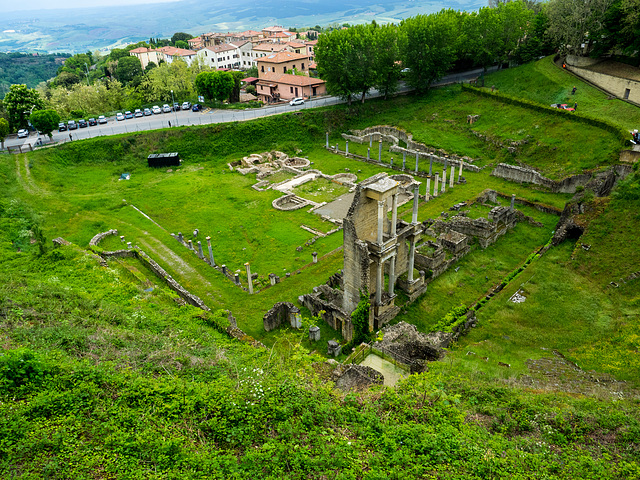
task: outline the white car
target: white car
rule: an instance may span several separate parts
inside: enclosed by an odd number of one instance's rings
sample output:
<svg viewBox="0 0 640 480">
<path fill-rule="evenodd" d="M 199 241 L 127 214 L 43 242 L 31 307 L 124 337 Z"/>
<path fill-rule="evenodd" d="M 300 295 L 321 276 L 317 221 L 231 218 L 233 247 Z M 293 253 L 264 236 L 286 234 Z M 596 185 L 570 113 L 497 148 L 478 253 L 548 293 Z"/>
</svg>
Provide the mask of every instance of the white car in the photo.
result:
<svg viewBox="0 0 640 480">
<path fill-rule="evenodd" d="M 169 113 L 173 110 L 171 108 L 168 104 L 164 104 L 162 108 L 163 112 L 165 113 Z"/>
<path fill-rule="evenodd" d="M 292 106 L 305 104 L 304 103 L 304 99 L 299 97 L 293 99 L 288 103 Z"/>
<path fill-rule="evenodd" d="M 27 138 L 29 135 L 29 131 L 26 129 L 20 129 L 17 134 L 18 138 Z"/>
<path fill-rule="evenodd" d="M 162 112 L 161 108 L 158 106 L 156 105 L 152 107 L 152 110 L 154 114 L 161 114 Z"/>
<path fill-rule="evenodd" d="M 125 116 L 120 112 L 119 112 L 117 113 L 116 114 L 116 120 L 119 121 L 125 120 Z"/>
<path fill-rule="evenodd" d="M 105 116 L 104 115 L 100 115 L 98 118 L 98 123 L 101 124 L 107 124 L 108 122 Z"/>
</svg>

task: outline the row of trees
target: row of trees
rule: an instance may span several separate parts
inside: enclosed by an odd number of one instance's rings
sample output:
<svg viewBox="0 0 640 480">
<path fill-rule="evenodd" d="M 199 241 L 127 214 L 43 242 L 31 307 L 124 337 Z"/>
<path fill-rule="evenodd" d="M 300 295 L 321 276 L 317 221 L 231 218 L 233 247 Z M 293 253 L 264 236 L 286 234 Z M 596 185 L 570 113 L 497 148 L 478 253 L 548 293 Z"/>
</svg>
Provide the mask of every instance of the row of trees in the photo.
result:
<svg viewBox="0 0 640 480">
<path fill-rule="evenodd" d="M 506 62 L 518 53 L 518 48 L 527 36 L 533 38 L 538 34 L 533 27 L 544 21 L 544 14 L 534 12 L 522 1 L 498 4 L 495 8 L 486 7 L 471 13 L 450 10 L 428 15 L 420 15 L 404 20 L 398 25 L 379 25 L 375 23 L 332 31 L 321 36 L 314 50 L 320 76 L 327 82 L 327 86 L 331 92 L 349 99 L 354 95 L 359 95 L 363 102 L 368 89 L 378 88 L 386 95 L 394 92 L 404 70 L 408 83 L 420 91 L 427 89 L 432 82 L 441 77 L 455 66 L 468 67 L 476 65 L 486 67 L 496 62 Z M 549 53 L 550 46 L 540 39 L 535 45 L 529 45 L 527 56 Z"/>
</svg>

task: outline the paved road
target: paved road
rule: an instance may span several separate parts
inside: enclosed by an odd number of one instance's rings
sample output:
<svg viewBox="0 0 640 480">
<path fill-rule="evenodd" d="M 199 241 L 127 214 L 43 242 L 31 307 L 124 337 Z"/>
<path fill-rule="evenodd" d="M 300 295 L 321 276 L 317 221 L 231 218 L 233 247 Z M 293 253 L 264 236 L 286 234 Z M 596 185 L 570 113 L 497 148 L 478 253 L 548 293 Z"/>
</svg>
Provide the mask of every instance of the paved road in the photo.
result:
<svg viewBox="0 0 640 480">
<path fill-rule="evenodd" d="M 295 106 L 284 104 L 253 109 L 240 110 L 220 109 L 203 112 L 182 111 L 158 114 L 150 116 L 120 121 L 116 121 L 114 117 L 108 119 L 108 124 L 89 127 L 63 132 L 54 132 L 53 137 L 54 142 L 61 142 L 70 141 L 70 134 L 73 140 L 140 131 L 168 128 L 170 123 L 173 127 L 177 126 L 200 125 L 248 120 L 261 117 L 313 108 L 346 103 L 346 101 L 337 97 L 327 96 L 308 100 L 303 105 Z M 482 69 L 476 69 L 465 72 L 448 75 L 432 85 L 435 86 L 459 82 L 477 77 L 481 74 Z M 35 145 L 41 137 L 33 133 L 27 139 L 6 139 L 5 147 L 20 145 L 28 149 L 28 144 Z M 367 94 L 366 98 L 373 98 L 382 96 L 377 90 L 373 89 Z M 399 93 L 405 93 L 412 90 L 409 86 L 402 84 L 399 89 Z M 48 137 L 42 137 L 42 142 L 48 142 Z"/>
</svg>

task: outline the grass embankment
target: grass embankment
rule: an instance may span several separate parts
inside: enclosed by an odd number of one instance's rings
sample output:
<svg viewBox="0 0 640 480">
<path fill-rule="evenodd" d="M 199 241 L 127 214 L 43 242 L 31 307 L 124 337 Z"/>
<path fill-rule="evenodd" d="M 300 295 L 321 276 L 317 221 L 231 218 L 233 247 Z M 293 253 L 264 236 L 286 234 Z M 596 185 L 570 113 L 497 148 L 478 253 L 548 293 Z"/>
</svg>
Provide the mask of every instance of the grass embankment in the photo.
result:
<svg viewBox="0 0 640 480">
<path fill-rule="evenodd" d="M 19 233 L 18 226 L 32 223 L 30 212 L 3 209 L 0 219 L 1 268 L 8 278 L 0 287 L 0 322 L 4 351 L 0 359 L 0 432 L 2 436 L 0 473 L 3 477 L 40 478 L 334 478 L 351 479 L 448 477 L 487 478 L 546 476 L 550 478 L 636 478 L 640 471 L 635 446 L 640 442 L 639 412 L 633 402 L 575 398 L 562 394 L 538 394 L 500 386 L 487 387 L 481 381 L 439 372 L 414 375 L 394 389 L 378 389 L 362 394 L 336 395 L 329 384 L 321 384 L 310 366 L 314 359 L 295 346 L 301 337 L 287 337 L 293 344 L 279 353 L 251 348 L 215 332 L 210 315 L 188 306 L 178 307 L 174 295 L 161 286 L 150 292 L 138 273 L 117 264 L 105 269 L 76 247 L 62 247 L 35 259 L 30 252 L 16 252 L 11 242 Z"/>
<path fill-rule="evenodd" d="M 494 85 L 499 92 L 524 98 L 546 105 L 557 103 L 565 103 L 573 107 L 574 103 L 578 102 L 578 111 L 586 113 L 591 116 L 615 123 L 627 130 L 637 129 L 640 122 L 640 113 L 637 107 L 617 99 L 608 99 L 609 95 L 589 85 L 578 78 L 554 65 L 552 56 L 516 68 L 504 70 L 487 75 L 485 82 L 486 87 Z M 576 149 L 582 148 L 583 144 L 573 137 L 567 132 L 563 139 L 571 146 Z M 574 86 L 578 87 L 575 94 L 570 94 Z"/>
</svg>

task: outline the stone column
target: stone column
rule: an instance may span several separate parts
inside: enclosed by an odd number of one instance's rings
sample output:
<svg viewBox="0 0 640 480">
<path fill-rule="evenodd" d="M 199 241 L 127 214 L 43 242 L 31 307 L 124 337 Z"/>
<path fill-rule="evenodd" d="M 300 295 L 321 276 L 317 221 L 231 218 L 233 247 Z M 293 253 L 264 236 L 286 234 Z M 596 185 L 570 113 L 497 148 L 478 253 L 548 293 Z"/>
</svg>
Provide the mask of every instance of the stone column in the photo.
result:
<svg viewBox="0 0 640 480">
<path fill-rule="evenodd" d="M 415 172 L 418 173 L 419 159 L 419 152 L 416 152 L 416 157 Z"/>
<path fill-rule="evenodd" d="M 197 242 L 198 248 L 198 253 L 197 251 L 198 256 L 200 259 L 204 259 L 203 251 L 201 241 L 199 241 Z"/>
<path fill-rule="evenodd" d="M 184 241 L 183 234 L 180 232 L 178 232 L 178 241 L 184 245 Z"/>
<path fill-rule="evenodd" d="M 339 152 L 338 143 L 336 143 L 335 148 L 335 152 L 337 153 Z"/>
<path fill-rule="evenodd" d="M 433 157 L 434 156 L 430 156 L 429 171 L 429 176 L 432 176 Z"/>
<path fill-rule="evenodd" d="M 402 170 L 404 171 L 406 167 L 406 151 L 403 151 L 403 163 Z"/>
<path fill-rule="evenodd" d="M 121 243 L 124 243 L 125 242 L 125 238 L 122 234 L 120 237 Z"/>
<path fill-rule="evenodd" d="M 249 293 L 252 294 L 253 294 L 253 287 L 251 274 L 250 265 L 248 261 L 247 263 L 245 263 L 246 270 L 248 281 L 248 285 Z"/>
<path fill-rule="evenodd" d="M 426 190 L 425 199 L 427 202 L 430 198 L 430 183 L 431 179 L 429 178 L 427 178 L 426 183 Z"/>
<path fill-rule="evenodd" d="M 446 169 L 443 169 L 441 185 L 441 190 L 444 194 L 445 191 L 446 185 Z"/>
<path fill-rule="evenodd" d="M 368 146 L 367 153 L 367 160 L 370 160 L 370 152 L 371 148 L 369 147 Z"/>
<path fill-rule="evenodd" d="M 309 340 L 313 342 L 315 341 L 319 341 L 321 338 L 321 332 L 319 327 L 317 326 L 313 326 L 309 327 Z"/>
<path fill-rule="evenodd" d="M 409 259 L 408 266 L 408 282 L 410 283 L 414 281 L 413 276 L 415 256 L 415 253 L 416 241 L 414 236 L 410 241 Z"/>
<path fill-rule="evenodd" d="M 514 194 L 512 194 L 511 201 L 510 209 L 513 210 L 515 205 L 515 201 L 516 195 Z"/>
<path fill-rule="evenodd" d="M 227 268 L 225 264 L 223 264 L 224 265 L 221 265 L 222 272 L 225 276 L 227 273 Z"/>
<path fill-rule="evenodd" d="M 448 165 L 448 158 L 445 157 L 444 162 L 444 169 L 446 172 Z"/>
<path fill-rule="evenodd" d="M 436 197 L 437 197 L 438 193 L 438 188 L 439 176 L 436 172 L 435 176 L 434 187 L 433 196 Z"/>
<path fill-rule="evenodd" d="M 132 250 L 132 242 L 127 242 L 127 248 L 128 250 Z"/>
<path fill-rule="evenodd" d="M 380 139 L 379 144 L 379 162 L 381 162 L 382 146 L 382 139 Z"/>
<path fill-rule="evenodd" d="M 299 308 L 294 306 L 290 311 L 289 313 L 289 317 L 290 325 L 294 328 L 299 329 L 302 325 L 300 312 Z"/>
<path fill-rule="evenodd" d="M 397 213 L 398 193 L 397 193 L 392 196 L 392 215 L 391 226 L 390 235 L 391 237 L 395 237 L 396 235 Z"/>
<path fill-rule="evenodd" d="M 390 261 L 389 268 L 389 278 L 388 293 L 391 295 L 395 294 L 394 293 L 395 281 L 395 271 L 396 257 L 395 255 L 388 260 Z"/>
<path fill-rule="evenodd" d="M 412 224 L 417 224 L 418 209 L 419 199 L 419 185 L 415 185 L 414 188 L 413 208 L 412 217 Z"/>
<path fill-rule="evenodd" d="M 384 210 L 385 202 L 383 201 L 378 201 L 378 214 L 377 237 L 377 244 L 383 244 L 383 228 L 384 218 L 385 208 Z"/>
<path fill-rule="evenodd" d="M 275 274 L 271 273 L 269 275 L 270 283 L 272 286 L 276 284 L 275 278 Z"/>
<path fill-rule="evenodd" d="M 372 148 L 372 142 L 373 136 L 372 134 L 368 137 L 370 137 L 370 143 L 369 148 Z"/>
<path fill-rule="evenodd" d="M 390 162 L 390 167 L 393 168 L 393 157 L 391 157 Z"/>
<path fill-rule="evenodd" d="M 211 238 L 212 237 L 208 236 L 206 238 L 208 245 L 208 249 L 210 261 L 211 266 L 215 268 L 216 264 L 214 260 L 212 249 Z"/>
<path fill-rule="evenodd" d="M 449 180 L 450 184 L 450 188 L 453 188 L 454 184 L 455 166 L 452 165 L 451 167 L 450 178 Z"/>
<path fill-rule="evenodd" d="M 193 244 L 192 240 L 188 240 L 188 247 L 190 250 L 194 250 Z"/>
<path fill-rule="evenodd" d="M 381 304 L 381 300 L 383 287 L 383 262 L 379 262 L 377 266 L 376 279 L 376 303 L 377 305 Z"/>
<path fill-rule="evenodd" d="M 348 156 L 349 153 L 349 142 L 350 141 L 346 140 L 346 149 L 345 151 Z"/>
<path fill-rule="evenodd" d="M 234 282 L 236 285 L 240 285 L 239 273 L 238 275 L 238 273 L 234 273 Z"/>
<path fill-rule="evenodd" d="M 318 256 L 317 252 L 314 251 L 312 254 L 313 258 L 313 263 L 317 263 L 318 261 Z"/>
<path fill-rule="evenodd" d="M 326 132 L 326 147 L 328 150 L 329 146 L 329 134 L 330 133 Z"/>
<path fill-rule="evenodd" d="M 458 180 L 459 182 L 462 175 L 463 169 L 463 161 L 460 161 L 459 169 Z"/>
</svg>

